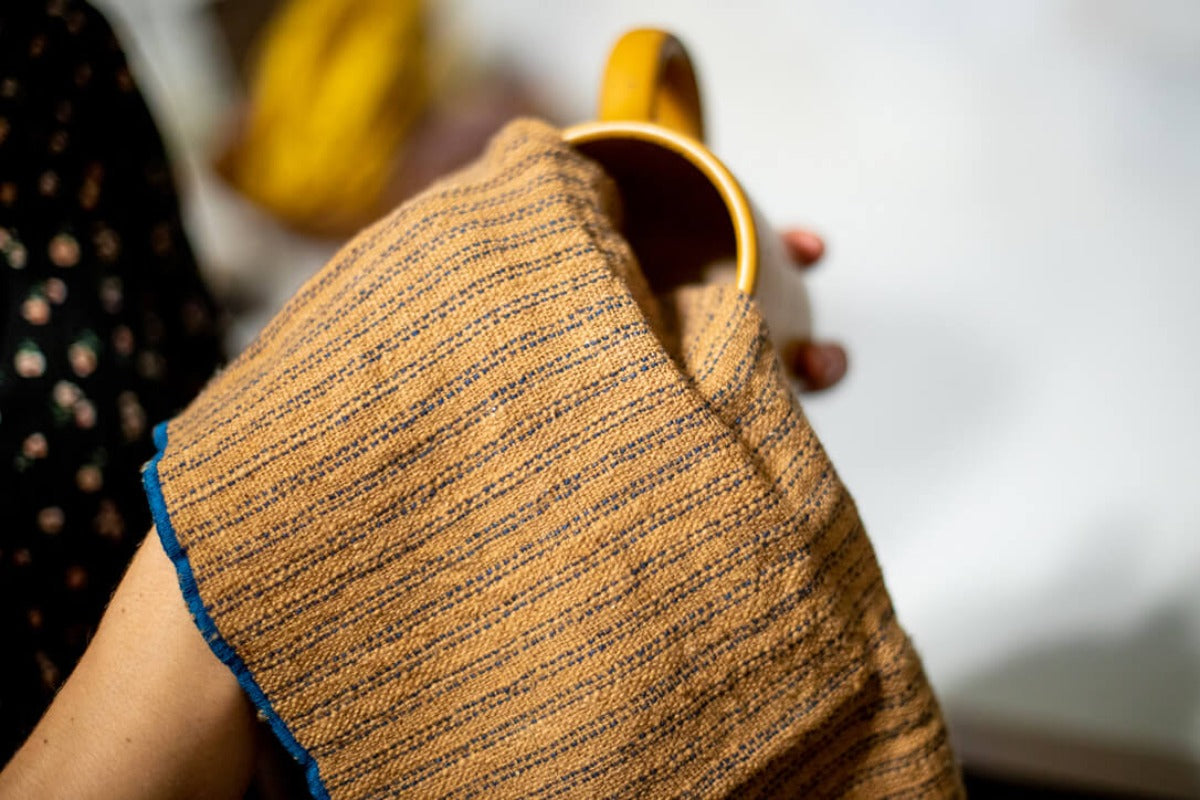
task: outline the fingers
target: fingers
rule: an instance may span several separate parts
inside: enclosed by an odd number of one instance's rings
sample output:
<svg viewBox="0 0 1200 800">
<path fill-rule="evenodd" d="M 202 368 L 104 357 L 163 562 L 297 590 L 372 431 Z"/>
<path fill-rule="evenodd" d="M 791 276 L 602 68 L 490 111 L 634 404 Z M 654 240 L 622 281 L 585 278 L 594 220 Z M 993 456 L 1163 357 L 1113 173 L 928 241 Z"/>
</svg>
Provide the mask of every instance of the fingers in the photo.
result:
<svg viewBox="0 0 1200 800">
<path fill-rule="evenodd" d="M 844 347 L 834 342 L 794 341 L 784 348 L 783 356 L 786 366 L 799 380 L 804 391 L 815 392 L 830 388 L 843 380 L 848 368 L 848 359 Z M 782 233 L 783 243 L 794 264 L 803 269 L 810 268 L 820 260 L 825 252 L 825 243 L 821 237 L 807 229 L 790 229 Z"/>
<path fill-rule="evenodd" d="M 797 266 L 804 267 L 810 267 L 820 260 L 825 251 L 825 245 L 821 237 L 811 231 L 803 229 L 791 229 L 782 233 L 782 238 L 789 255 Z"/>
<path fill-rule="evenodd" d="M 813 392 L 830 388 L 842 380 L 848 370 L 848 359 L 845 349 L 839 344 L 832 342 L 806 342 L 792 342 L 784 351 L 783 356 L 786 365 L 800 381 L 804 391 Z"/>
</svg>

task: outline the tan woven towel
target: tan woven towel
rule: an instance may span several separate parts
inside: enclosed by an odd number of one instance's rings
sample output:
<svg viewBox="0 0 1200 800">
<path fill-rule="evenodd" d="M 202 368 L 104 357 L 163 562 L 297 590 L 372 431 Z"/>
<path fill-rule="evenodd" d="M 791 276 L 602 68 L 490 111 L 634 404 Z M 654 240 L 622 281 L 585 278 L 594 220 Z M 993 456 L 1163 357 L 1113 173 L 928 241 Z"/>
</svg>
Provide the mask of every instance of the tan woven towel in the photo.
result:
<svg viewBox="0 0 1200 800">
<path fill-rule="evenodd" d="M 423 194 L 356 238 L 305 286 L 260 338 L 181 415 L 158 431 L 160 451 L 145 477 L 158 526 L 199 626 L 306 769 L 316 797 L 643 797 L 952 796 L 961 792 L 942 718 L 914 650 L 896 620 L 859 515 L 789 390 L 754 303 L 730 288 L 690 287 L 654 301 L 606 210 L 607 181 L 597 167 L 563 145 L 556 129 L 528 120 L 507 127 L 477 164 Z"/>
</svg>

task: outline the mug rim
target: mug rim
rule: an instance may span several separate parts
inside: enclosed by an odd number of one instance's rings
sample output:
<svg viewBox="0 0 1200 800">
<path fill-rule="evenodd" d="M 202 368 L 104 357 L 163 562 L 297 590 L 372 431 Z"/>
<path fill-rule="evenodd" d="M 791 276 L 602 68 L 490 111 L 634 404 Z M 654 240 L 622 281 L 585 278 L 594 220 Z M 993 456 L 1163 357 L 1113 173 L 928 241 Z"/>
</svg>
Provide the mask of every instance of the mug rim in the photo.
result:
<svg viewBox="0 0 1200 800">
<path fill-rule="evenodd" d="M 703 173 L 717 191 L 731 218 L 736 245 L 736 284 L 739 291 L 752 296 L 756 288 L 759 254 L 757 230 L 751 205 L 741 186 L 726 166 L 703 143 L 658 124 L 631 120 L 585 122 L 568 127 L 563 132 L 563 140 L 571 145 L 618 139 L 642 141 L 660 145 L 684 158 Z"/>
</svg>

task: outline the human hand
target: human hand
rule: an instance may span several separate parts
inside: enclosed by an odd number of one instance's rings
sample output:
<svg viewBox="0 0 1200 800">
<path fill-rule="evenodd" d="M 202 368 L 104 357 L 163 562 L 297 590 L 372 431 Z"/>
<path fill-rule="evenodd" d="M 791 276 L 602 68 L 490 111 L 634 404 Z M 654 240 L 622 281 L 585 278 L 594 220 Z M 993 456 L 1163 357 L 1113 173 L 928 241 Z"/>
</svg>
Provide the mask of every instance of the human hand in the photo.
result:
<svg viewBox="0 0 1200 800">
<path fill-rule="evenodd" d="M 800 382 L 803 391 L 808 392 L 820 391 L 836 385 L 846 374 L 848 366 L 847 354 L 843 346 L 837 342 L 824 340 L 793 340 L 781 343 L 781 353 L 784 363 Z M 783 232 L 782 240 L 794 266 L 805 271 L 815 266 L 824 255 L 825 245 L 821 237 L 807 229 L 790 229 Z"/>
<path fill-rule="evenodd" d="M 214 656 L 180 595 L 178 579 L 156 533 L 151 533 L 137 552 L 84 655 L 29 739 L 0 774 L 0 798 L 76 798 L 80 800 L 170 800 L 174 798 L 242 798 L 250 781 L 261 733 L 251 704 L 232 672 Z"/>
</svg>

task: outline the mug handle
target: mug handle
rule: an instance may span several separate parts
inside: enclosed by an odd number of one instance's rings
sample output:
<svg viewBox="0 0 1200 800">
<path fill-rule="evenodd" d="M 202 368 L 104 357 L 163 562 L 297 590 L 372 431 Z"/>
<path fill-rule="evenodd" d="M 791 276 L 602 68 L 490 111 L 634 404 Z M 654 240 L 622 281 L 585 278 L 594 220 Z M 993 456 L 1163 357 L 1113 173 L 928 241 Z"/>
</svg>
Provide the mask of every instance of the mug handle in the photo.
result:
<svg viewBox="0 0 1200 800">
<path fill-rule="evenodd" d="M 682 44 L 676 37 L 662 30 L 645 28 L 629 31 L 621 37 L 609 55 L 601 88 L 598 115 L 598 120 L 615 122 L 630 121 L 654 123 L 700 142 L 704 142 L 704 129 L 699 90 L 691 60 Z"/>
</svg>

